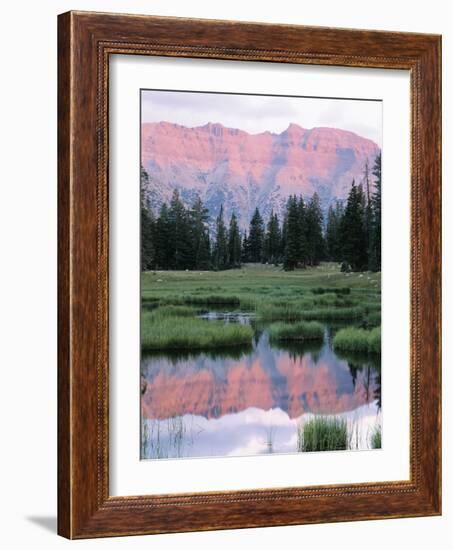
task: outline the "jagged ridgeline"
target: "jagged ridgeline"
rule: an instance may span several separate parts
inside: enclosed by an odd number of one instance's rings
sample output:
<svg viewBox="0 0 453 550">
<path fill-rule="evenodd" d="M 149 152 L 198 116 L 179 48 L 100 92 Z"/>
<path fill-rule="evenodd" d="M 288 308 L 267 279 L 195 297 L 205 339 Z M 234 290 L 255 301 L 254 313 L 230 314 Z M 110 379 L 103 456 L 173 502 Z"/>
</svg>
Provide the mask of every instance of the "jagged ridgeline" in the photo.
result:
<svg viewBox="0 0 453 550">
<path fill-rule="evenodd" d="M 144 167 L 141 168 L 141 256 L 142 270 L 160 269 L 165 270 L 221 270 L 241 267 L 242 263 L 267 263 L 280 264 L 287 270 L 317 265 L 324 260 L 341 262 L 343 270 L 364 271 L 381 271 L 381 156 L 379 151 L 374 159 L 371 171 L 366 159 L 362 169 L 360 183 L 350 182 L 347 198 L 333 201 L 325 214 L 318 191 L 309 196 L 290 194 L 281 210 L 263 213 L 256 206 L 246 225 L 239 223 L 238 214 L 233 210 L 227 218 L 222 202 L 215 217 L 196 192 L 189 203 L 181 197 L 180 189 L 176 186 L 169 201 L 160 201 L 160 205 L 153 204 L 149 190 L 153 188 L 153 183 Z"/>
<path fill-rule="evenodd" d="M 193 128 L 167 122 L 146 122 L 141 125 L 141 154 L 142 164 L 149 176 L 151 184 L 144 189 L 146 198 L 155 213 L 164 202 L 170 204 L 174 189 L 178 189 L 182 201 L 186 207 L 190 207 L 199 195 L 209 212 L 209 223 L 213 227 L 222 205 L 225 220 L 229 220 L 234 211 L 241 231 L 246 231 L 257 207 L 266 223 L 273 211 L 283 221 L 288 198 L 294 194 L 309 198 L 317 192 L 324 215 L 337 200 L 343 201 L 347 198 L 353 178 L 359 184 L 362 180 L 366 161 L 372 164 L 379 151 L 378 145 L 371 140 L 342 129 L 322 127 L 305 129 L 294 123 L 279 134 L 268 131 L 254 134 L 235 128 L 229 128 L 218 123 L 210 123 Z"/>
</svg>

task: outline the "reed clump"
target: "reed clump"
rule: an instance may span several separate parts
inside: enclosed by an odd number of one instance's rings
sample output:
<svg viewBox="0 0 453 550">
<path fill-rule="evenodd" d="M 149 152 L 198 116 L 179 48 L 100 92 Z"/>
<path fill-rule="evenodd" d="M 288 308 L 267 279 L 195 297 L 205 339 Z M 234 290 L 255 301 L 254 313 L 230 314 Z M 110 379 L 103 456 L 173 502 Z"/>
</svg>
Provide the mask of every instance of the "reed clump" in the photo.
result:
<svg viewBox="0 0 453 550">
<path fill-rule="evenodd" d="M 348 327 L 338 331 L 333 340 L 333 345 L 335 349 L 354 352 L 379 354 L 381 351 L 381 327 L 376 327 L 370 330 L 352 327 Z"/>
<path fill-rule="evenodd" d="M 305 321 L 292 324 L 282 322 L 273 324 L 268 329 L 269 337 L 271 341 L 281 341 L 290 340 L 295 341 L 318 340 L 322 340 L 324 336 L 324 328 L 322 324 L 315 321 L 311 322 L 303 322 Z"/>
<path fill-rule="evenodd" d="M 348 432 L 346 420 L 342 418 L 333 416 L 329 417 L 318 416 L 307 421 L 298 427 L 298 451 L 303 452 L 325 451 L 346 450 L 348 445 Z"/>
<path fill-rule="evenodd" d="M 170 349 L 174 350 L 209 349 L 221 347 L 236 346 L 247 344 L 251 344 L 253 336 L 253 330 L 250 326 L 234 323 L 226 324 L 221 321 L 207 321 L 194 317 L 186 317 L 158 316 L 146 313 L 142 316 L 141 341 L 143 350 L 161 350 Z"/>
<path fill-rule="evenodd" d="M 382 429 L 380 425 L 377 425 L 374 429 L 371 435 L 371 445 L 372 449 L 381 449 L 382 443 Z"/>
</svg>

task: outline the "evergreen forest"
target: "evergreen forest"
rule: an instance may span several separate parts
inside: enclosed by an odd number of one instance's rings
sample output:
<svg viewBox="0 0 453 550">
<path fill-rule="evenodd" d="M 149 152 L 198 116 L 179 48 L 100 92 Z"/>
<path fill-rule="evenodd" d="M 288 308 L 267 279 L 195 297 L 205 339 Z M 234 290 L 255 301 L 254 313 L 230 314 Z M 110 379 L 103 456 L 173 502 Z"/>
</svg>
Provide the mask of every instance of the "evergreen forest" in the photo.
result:
<svg viewBox="0 0 453 550">
<path fill-rule="evenodd" d="M 142 271 L 157 270 L 212 270 L 216 271 L 239 268 L 246 263 L 258 263 L 280 265 L 287 271 L 319 265 L 322 260 L 340 263 L 342 271 L 372 271 L 377 272 L 381 270 L 381 154 L 375 158 L 370 171 L 367 163 L 364 169 L 364 177 L 359 185 L 353 180 L 347 199 L 331 205 L 324 217 L 318 193 L 308 198 L 294 195 L 288 198 L 282 220 L 273 211 L 266 221 L 257 207 L 253 213 L 247 231 L 241 232 L 235 212 L 226 220 L 222 204 L 212 227 L 209 223 L 209 211 L 198 196 L 190 207 L 185 207 L 178 190 L 174 190 L 170 203 L 163 203 L 155 214 L 146 202 L 144 190 L 149 184 L 148 174 L 141 168 L 141 253 Z"/>
</svg>

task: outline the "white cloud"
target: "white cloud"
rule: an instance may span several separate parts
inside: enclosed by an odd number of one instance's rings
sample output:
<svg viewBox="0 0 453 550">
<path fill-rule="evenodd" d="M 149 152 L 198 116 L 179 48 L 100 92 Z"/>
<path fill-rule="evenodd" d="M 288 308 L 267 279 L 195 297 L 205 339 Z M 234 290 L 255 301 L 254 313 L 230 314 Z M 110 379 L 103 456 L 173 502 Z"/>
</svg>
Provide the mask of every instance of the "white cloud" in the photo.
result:
<svg viewBox="0 0 453 550">
<path fill-rule="evenodd" d="M 382 140 L 382 102 L 356 99 L 342 99 L 248 95 L 212 93 L 142 90 L 142 122 L 168 121 L 190 127 L 205 125 L 208 122 L 219 122 L 228 127 L 239 128 L 250 133 L 257 133 L 268 131 L 279 133 L 285 130 L 290 123 L 295 123 L 304 128 L 323 127 L 339 128 L 350 131 L 372 140 L 381 146 Z"/>
</svg>

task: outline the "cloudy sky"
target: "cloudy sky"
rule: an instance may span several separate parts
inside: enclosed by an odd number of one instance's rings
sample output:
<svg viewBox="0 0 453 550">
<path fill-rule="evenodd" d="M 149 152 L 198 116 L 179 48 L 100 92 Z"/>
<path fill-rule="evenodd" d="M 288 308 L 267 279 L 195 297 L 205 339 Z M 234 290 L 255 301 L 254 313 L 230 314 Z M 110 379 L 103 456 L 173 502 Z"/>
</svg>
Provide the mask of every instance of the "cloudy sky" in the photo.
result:
<svg viewBox="0 0 453 550">
<path fill-rule="evenodd" d="M 307 129 L 318 127 L 333 127 L 351 131 L 370 139 L 382 147 L 382 101 L 347 100 L 343 99 L 248 95 L 142 90 L 142 122 L 155 122 L 166 121 L 190 127 L 200 126 L 210 122 L 218 122 L 228 127 L 238 128 L 253 134 L 268 131 L 280 133 L 286 129 L 291 122 Z"/>
</svg>

